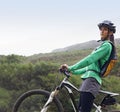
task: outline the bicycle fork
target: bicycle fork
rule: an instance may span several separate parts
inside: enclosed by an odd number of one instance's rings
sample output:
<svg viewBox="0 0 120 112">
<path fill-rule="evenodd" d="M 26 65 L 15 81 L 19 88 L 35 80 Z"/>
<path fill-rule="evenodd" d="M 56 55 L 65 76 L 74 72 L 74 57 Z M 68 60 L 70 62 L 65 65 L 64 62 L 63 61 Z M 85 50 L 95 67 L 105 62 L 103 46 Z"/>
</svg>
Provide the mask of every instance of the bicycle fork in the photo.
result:
<svg viewBox="0 0 120 112">
<path fill-rule="evenodd" d="M 47 108 L 48 109 L 50 104 L 51 104 L 55 96 L 58 94 L 59 90 L 55 89 L 56 90 L 52 91 L 47 101 L 40 112 L 47 112 Z"/>
</svg>

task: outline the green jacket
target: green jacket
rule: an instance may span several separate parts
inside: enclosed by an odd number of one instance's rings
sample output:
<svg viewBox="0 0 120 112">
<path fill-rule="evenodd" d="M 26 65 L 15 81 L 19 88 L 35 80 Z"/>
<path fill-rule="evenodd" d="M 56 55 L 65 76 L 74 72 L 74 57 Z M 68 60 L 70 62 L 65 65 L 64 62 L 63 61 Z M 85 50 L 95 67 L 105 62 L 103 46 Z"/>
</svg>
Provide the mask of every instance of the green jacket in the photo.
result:
<svg viewBox="0 0 120 112">
<path fill-rule="evenodd" d="M 112 47 L 110 43 L 109 44 L 108 40 L 105 41 L 103 41 L 101 45 L 98 47 L 89 55 L 75 64 L 71 66 L 68 67 L 68 70 L 73 74 L 77 75 L 81 75 L 81 78 L 84 79 L 91 77 L 95 78 L 98 82 L 100 84 L 102 84 L 102 82 L 101 78 L 98 73 L 94 72 L 95 71 L 90 71 L 90 69 L 100 72 L 100 68 L 98 62 L 99 59 L 102 66 L 106 61 L 107 60 L 109 59 L 111 53 Z"/>
</svg>

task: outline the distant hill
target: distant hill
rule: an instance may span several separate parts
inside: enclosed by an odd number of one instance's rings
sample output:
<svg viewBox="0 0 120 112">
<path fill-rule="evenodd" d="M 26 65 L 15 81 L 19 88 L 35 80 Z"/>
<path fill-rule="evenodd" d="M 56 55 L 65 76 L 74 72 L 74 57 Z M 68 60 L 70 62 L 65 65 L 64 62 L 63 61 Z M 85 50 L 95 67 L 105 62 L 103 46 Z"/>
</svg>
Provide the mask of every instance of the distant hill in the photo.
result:
<svg viewBox="0 0 120 112">
<path fill-rule="evenodd" d="M 99 46 L 100 42 L 98 42 L 94 40 L 90 41 L 78 44 L 73 45 L 63 48 L 56 49 L 49 53 L 41 53 L 32 55 L 27 57 L 27 61 L 30 61 L 35 62 L 39 60 L 40 61 L 48 61 L 57 62 L 55 61 L 59 62 L 64 63 L 64 62 L 69 63 L 69 61 L 67 62 L 65 61 L 70 60 L 72 60 L 72 57 L 74 57 L 74 60 L 73 61 L 77 60 L 86 56 L 96 47 Z M 116 38 L 118 39 L 115 39 L 115 43 L 118 49 L 117 50 L 119 53 L 120 51 L 120 38 Z M 67 59 L 68 60 L 65 60 L 63 59 Z M 66 58 L 70 58 L 68 59 Z"/>
<path fill-rule="evenodd" d="M 100 46 L 100 42 L 95 41 L 97 40 L 92 40 L 87 42 L 86 42 L 73 45 L 65 47 L 66 48 L 61 48 L 53 50 L 52 52 L 62 52 L 67 51 L 80 50 L 88 49 L 92 49 L 98 46 L 99 44 Z M 115 39 L 115 42 L 116 46 L 120 45 L 120 38 L 116 38 L 118 39 Z"/>
</svg>

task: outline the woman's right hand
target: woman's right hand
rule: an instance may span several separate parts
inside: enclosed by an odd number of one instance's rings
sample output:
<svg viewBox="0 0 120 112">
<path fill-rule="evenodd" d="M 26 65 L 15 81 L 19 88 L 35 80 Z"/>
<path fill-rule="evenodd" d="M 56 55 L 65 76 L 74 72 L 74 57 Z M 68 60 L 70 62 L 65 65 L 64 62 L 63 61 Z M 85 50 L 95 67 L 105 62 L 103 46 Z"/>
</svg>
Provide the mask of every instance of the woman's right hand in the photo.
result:
<svg viewBox="0 0 120 112">
<path fill-rule="evenodd" d="M 60 66 L 60 70 L 61 72 L 68 71 L 68 65 L 66 64 L 64 64 Z"/>
</svg>

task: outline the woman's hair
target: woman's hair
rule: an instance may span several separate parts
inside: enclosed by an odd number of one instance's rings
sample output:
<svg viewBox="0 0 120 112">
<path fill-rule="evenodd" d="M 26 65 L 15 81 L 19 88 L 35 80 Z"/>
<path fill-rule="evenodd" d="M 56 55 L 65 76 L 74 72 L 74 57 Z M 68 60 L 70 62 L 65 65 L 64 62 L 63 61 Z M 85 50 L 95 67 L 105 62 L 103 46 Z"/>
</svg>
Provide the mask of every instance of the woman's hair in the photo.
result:
<svg viewBox="0 0 120 112">
<path fill-rule="evenodd" d="M 114 36 L 113 33 L 110 37 L 110 41 L 113 43 L 114 47 L 115 55 L 117 59 L 117 54 L 115 44 Z"/>
<path fill-rule="evenodd" d="M 114 35 L 112 34 L 110 37 L 110 41 L 115 45 L 114 39 Z"/>
</svg>

